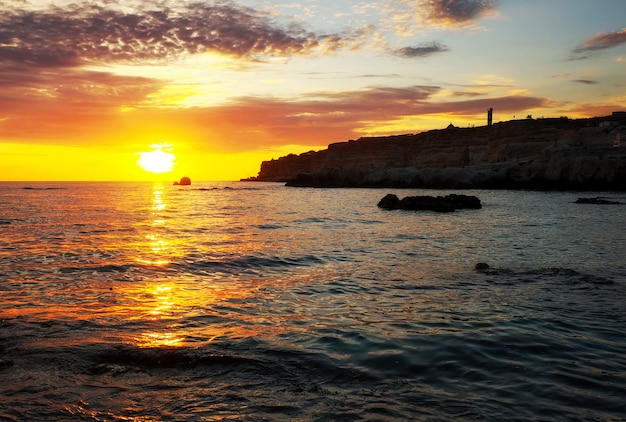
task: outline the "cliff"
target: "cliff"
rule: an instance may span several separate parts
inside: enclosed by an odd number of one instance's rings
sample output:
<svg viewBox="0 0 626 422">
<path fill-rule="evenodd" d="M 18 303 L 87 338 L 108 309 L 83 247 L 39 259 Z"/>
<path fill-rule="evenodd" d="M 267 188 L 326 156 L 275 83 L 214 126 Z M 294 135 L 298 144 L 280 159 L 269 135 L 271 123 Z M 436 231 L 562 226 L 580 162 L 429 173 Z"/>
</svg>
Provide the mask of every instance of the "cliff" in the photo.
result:
<svg viewBox="0 0 626 422">
<path fill-rule="evenodd" d="M 292 186 L 448 188 L 507 188 L 605 190 L 626 190 L 626 113 L 615 113 L 609 117 L 571 120 L 566 118 L 514 120 L 476 128 L 451 128 L 401 136 L 373 137 L 332 144 L 325 150 L 297 155 L 290 155 L 262 163 L 259 175 L 251 180 L 284 182 Z M 614 146 L 615 140 L 623 140 L 621 147 Z"/>
</svg>

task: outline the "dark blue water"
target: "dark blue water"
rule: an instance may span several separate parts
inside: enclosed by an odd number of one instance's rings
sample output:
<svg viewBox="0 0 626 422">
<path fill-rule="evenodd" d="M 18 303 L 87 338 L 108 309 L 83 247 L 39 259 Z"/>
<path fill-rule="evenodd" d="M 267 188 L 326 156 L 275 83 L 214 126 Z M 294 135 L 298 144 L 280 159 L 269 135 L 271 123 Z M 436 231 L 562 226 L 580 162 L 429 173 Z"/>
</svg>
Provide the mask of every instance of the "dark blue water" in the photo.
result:
<svg viewBox="0 0 626 422">
<path fill-rule="evenodd" d="M 105 421 L 254 420 L 283 421 L 522 420 L 613 421 L 626 419 L 626 254 L 625 205 L 604 206 L 574 203 L 581 193 L 470 191 L 482 200 L 483 208 L 446 214 L 380 210 L 375 204 L 389 191 L 399 196 L 450 193 L 445 191 L 300 189 L 260 183 L 199 183 L 189 187 L 122 183 L 1 183 L 0 188 L 0 420 L 84 420 Z M 626 202 L 626 194 L 603 193 L 606 198 Z M 488 262 L 490 269 L 475 271 L 477 262 Z"/>
</svg>

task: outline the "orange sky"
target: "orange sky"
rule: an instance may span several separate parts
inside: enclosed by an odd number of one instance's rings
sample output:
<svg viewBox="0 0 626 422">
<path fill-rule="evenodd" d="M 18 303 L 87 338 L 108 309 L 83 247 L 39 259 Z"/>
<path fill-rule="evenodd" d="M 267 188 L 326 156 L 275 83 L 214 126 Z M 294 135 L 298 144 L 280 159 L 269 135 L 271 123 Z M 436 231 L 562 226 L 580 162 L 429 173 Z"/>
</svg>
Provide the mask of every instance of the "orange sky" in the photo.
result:
<svg viewBox="0 0 626 422">
<path fill-rule="evenodd" d="M 454 124 L 463 127 L 486 124 L 486 109 L 493 107 L 495 121 L 527 117 L 588 117 L 604 115 L 626 108 L 626 36 L 626 2 L 606 0 L 597 1 L 436 0 L 320 3 L 313 0 L 288 4 L 271 1 L 209 2 L 178 1 L 167 6 L 143 1 L 74 2 L 41 0 L 0 2 L 0 180 L 176 180 L 185 175 L 195 180 L 233 180 L 256 175 L 263 160 L 326 147 L 329 143 L 345 141 L 363 136 L 413 133 Z M 172 172 L 158 175 L 143 170 L 137 163 L 140 153 L 150 151 L 154 144 L 165 144 L 176 158 Z"/>
</svg>

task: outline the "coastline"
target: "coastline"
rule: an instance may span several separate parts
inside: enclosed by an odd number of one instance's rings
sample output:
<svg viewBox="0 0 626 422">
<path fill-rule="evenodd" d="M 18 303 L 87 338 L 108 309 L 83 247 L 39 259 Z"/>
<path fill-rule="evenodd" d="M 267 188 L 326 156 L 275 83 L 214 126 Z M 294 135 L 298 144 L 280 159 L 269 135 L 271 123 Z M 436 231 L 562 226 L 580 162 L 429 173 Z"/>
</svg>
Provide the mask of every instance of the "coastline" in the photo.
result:
<svg viewBox="0 0 626 422">
<path fill-rule="evenodd" d="M 330 144 L 326 150 L 312 151 L 298 155 L 292 154 L 262 163 L 258 176 L 243 181 L 282 182 L 289 186 L 309 187 L 424 188 L 451 189 L 522 189 L 537 190 L 626 191 L 626 141 L 626 118 L 622 112 L 614 115 L 589 119 L 531 119 L 510 121 L 474 128 L 452 128 L 428 131 L 424 133 L 360 139 Z"/>
</svg>

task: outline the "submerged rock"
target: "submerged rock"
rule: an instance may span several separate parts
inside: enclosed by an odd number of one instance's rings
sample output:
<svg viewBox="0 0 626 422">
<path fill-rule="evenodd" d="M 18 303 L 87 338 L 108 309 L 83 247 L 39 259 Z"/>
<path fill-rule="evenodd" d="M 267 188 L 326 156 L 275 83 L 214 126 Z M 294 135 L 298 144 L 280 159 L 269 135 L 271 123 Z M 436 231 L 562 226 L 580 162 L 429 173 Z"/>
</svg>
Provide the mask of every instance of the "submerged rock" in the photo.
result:
<svg viewBox="0 0 626 422">
<path fill-rule="evenodd" d="M 452 194 L 444 196 L 408 196 L 400 200 L 395 194 L 388 194 L 378 202 L 378 207 L 385 209 L 420 210 L 426 210 L 440 212 L 453 212 L 458 209 L 480 209 L 482 206 L 480 199 L 474 196 Z"/>
</svg>

